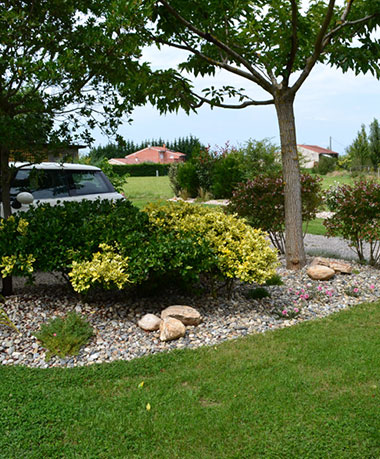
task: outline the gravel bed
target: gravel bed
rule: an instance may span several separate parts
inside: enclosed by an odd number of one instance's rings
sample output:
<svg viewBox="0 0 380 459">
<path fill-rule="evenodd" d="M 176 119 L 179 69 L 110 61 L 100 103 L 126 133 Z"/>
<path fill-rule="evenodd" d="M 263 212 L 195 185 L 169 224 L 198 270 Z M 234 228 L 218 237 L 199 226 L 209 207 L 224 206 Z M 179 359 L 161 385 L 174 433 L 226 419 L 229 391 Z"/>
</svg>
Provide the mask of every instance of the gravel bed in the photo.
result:
<svg viewBox="0 0 380 459">
<path fill-rule="evenodd" d="M 304 269 L 298 272 L 286 270 L 283 266 L 278 269 L 284 285 L 267 287 L 270 297 L 259 300 L 250 299 L 247 295 L 252 286 L 238 285 L 230 299 L 223 293 L 216 299 L 199 291 L 187 295 L 171 292 L 152 297 L 138 298 L 127 297 L 119 292 L 112 294 L 98 294 L 83 302 L 60 280 L 48 275 L 40 276 L 36 285 L 29 286 L 18 280 L 15 289 L 16 295 L 7 298 L 4 308 L 21 333 L 17 334 L 9 328 L 0 325 L 0 362 L 4 365 L 24 365 L 37 368 L 82 366 L 94 363 L 128 360 L 145 355 L 181 348 L 194 348 L 206 345 L 213 345 L 242 336 L 290 326 L 303 321 L 323 317 L 363 302 L 376 301 L 380 296 L 380 271 L 371 267 L 359 265 L 353 262 L 354 273 L 350 275 L 337 275 L 329 281 L 321 282 L 311 281 Z M 45 351 L 33 335 L 43 323 L 52 318 L 64 315 L 73 310 L 84 315 L 94 328 L 94 336 L 77 356 L 64 359 L 53 357 L 49 362 L 45 361 Z M 158 332 L 145 332 L 135 324 L 146 313 L 159 314 L 162 309 L 175 304 L 188 305 L 196 308 L 202 315 L 203 321 L 198 327 L 187 327 L 186 335 L 178 340 L 169 342 L 160 342 Z M 301 306 L 301 314 L 296 319 L 286 320 L 278 317 L 274 312 Z M 300 299 L 301 294 L 307 298 Z"/>
</svg>

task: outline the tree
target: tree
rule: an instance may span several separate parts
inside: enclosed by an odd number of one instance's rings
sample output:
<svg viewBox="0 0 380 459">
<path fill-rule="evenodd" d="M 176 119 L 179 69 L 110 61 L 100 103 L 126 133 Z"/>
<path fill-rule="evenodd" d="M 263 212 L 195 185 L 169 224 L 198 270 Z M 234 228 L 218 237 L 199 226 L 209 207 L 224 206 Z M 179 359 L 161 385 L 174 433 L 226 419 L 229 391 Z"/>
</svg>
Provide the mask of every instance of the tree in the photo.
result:
<svg viewBox="0 0 380 459">
<path fill-rule="evenodd" d="M 321 62 L 340 67 L 344 72 L 351 68 L 357 71 L 370 71 L 380 77 L 378 62 L 380 54 L 380 43 L 371 34 L 380 23 L 380 0 L 349 0 L 345 2 L 316 0 L 305 2 L 298 0 L 199 0 L 190 2 L 186 0 L 149 0 L 141 2 L 120 0 L 124 7 L 123 15 L 127 22 L 126 31 L 139 37 L 140 46 L 157 45 L 159 49 L 166 46 L 184 51 L 184 61 L 179 64 L 177 71 L 168 77 L 166 91 L 181 82 L 182 88 L 175 104 L 165 92 L 157 101 L 157 107 L 162 112 L 176 110 L 181 106 L 188 110 L 195 110 L 203 104 L 225 108 L 244 108 L 250 106 L 275 105 L 280 133 L 285 196 L 286 256 L 288 268 L 299 269 L 306 263 L 302 235 L 302 225 L 300 171 L 296 145 L 296 135 L 293 105 L 297 93 L 316 65 Z M 205 88 L 202 93 L 197 93 L 188 78 L 188 74 L 195 76 L 214 75 L 217 69 L 222 69 L 256 85 L 269 95 L 268 99 L 254 100 L 247 96 L 243 90 L 230 86 Z M 156 87 L 156 82 L 152 78 L 148 90 Z"/>
<path fill-rule="evenodd" d="M 380 163 L 380 126 L 378 120 L 375 118 L 369 127 L 370 130 L 368 138 L 369 142 L 369 154 L 373 165 L 376 171 L 379 167 Z"/>
<path fill-rule="evenodd" d="M 369 168 L 371 164 L 370 149 L 368 138 L 364 123 L 361 128 L 353 142 L 346 150 L 349 158 L 351 170 L 357 170 L 362 171 L 365 167 Z"/>
</svg>

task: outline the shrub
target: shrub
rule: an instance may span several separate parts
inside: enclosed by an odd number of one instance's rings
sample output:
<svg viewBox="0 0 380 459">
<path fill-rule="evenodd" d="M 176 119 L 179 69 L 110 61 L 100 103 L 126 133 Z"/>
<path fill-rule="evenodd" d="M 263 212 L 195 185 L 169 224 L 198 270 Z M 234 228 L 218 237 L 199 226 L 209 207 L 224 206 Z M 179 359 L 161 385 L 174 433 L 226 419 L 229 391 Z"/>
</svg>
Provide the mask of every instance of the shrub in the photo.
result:
<svg viewBox="0 0 380 459">
<path fill-rule="evenodd" d="M 264 285 L 267 286 L 279 286 L 284 284 L 280 275 L 276 273 L 270 278 L 266 281 Z"/>
<path fill-rule="evenodd" d="M 245 179 L 253 179 L 260 174 L 271 175 L 278 174 L 281 170 L 282 166 L 281 161 L 281 157 L 278 146 L 274 144 L 268 139 L 264 139 L 259 141 L 250 139 L 239 149 L 242 158 L 241 161 Z"/>
<path fill-rule="evenodd" d="M 176 180 L 180 189 L 187 192 L 190 197 L 196 197 L 198 193 L 198 190 L 200 186 L 200 182 L 198 176 L 196 166 L 193 161 L 188 161 L 188 162 L 180 164 L 177 170 L 177 176 Z"/>
<path fill-rule="evenodd" d="M 284 194 L 284 186 L 282 177 L 279 175 L 274 176 L 259 176 L 254 179 L 241 184 L 239 186 L 233 194 L 228 209 L 231 212 L 235 212 L 239 215 L 246 218 L 250 225 L 256 228 L 260 228 L 268 233 L 272 244 L 282 253 L 284 253 L 285 239 L 284 231 L 285 221 Z M 302 214 L 303 220 L 307 222 L 315 218 L 316 212 L 322 201 L 321 192 L 320 178 L 311 176 L 308 174 L 301 174 L 301 181 L 302 205 Z"/>
<path fill-rule="evenodd" d="M 360 261 L 365 261 L 364 246 L 365 242 L 369 244 L 369 262 L 372 266 L 378 264 L 380 256 L 380 184 L 371 181 L 363 180 L 351 185 L 340 185 L 330 188 L 326 194 L 326 200 L 329 210 L 335 212 L 335 215 L 325 220 L 324 224 L 326 227 L 328 236 L 341 236 L 348 241 L 350 246 L 356 251 Z"/>
<path fill-rule="evenodd" d="M 336 168 L 337 164 L 337 160 L 338 159 L 327 156 L 320 156 L 320 157 L 319 161 L 317 165 L 313 167 L 313 173 L 319 174 L 321 175 L 325 175 L 330 172 L 333 172 Z"/>
<path fill-rule="evenodd" d="M 230 153 L 216 161 L 212 173 L 212 181 L 211 192 L 216 199 L 230 198 L 237 184 L 243 180 L 243 176 L 242 161 L 238 154 Z"/>
<path fill-rule="evenodd" d="M 110 165 L 114 174 L 123 176 L 128 175 L 132 177 L 156 176 L 158 170 L 159 176 L 167 176 L 171 165 L 170 164 L 148 163 L 141 163 L 139 164 L 112 165 Z"/>
<path fill-rule="evenodd" d="M 49 360 L 52 356 L 56 355 L 62 358 L 73 355 L 77 355 L 81 347 L 86 344 L 93 334 L 93 330 L 90 324 L 82 317 L 74 312 L 70 312 L 65 318 L 57 318 L 50 320 L 47 324 L 43 324 L 39 332 L 35 334 L 36 337 L 47 350 L 46 360 Z"/>
<path fill-rule="evenodd" d="M 207 242 L 214 255 L 213 264 L 207 268 L 215 275 L 225 279 L 238 279 L 244 282 L 253 282 L 262 283 L 275 274 L 275 270 L 277 258 L 275 253 L 270 247 L 262 232 L 251 228 L 242 220 L 232 215 L 227 215 L 218 209 L 208 209 L 199 205 L 184 203 L 168 203 L 162 206 L 151 204 L 145 208 L 153 225 L 167 231 L 174 231 L 178 233 L 178 237 L 183 237 L 183 234 L 190 234 L 197 239 L 198 243 Z"/>
<path fill-rule="evenodd" d="M 71 272 L 69 274 L 74 290 L 78 292 L 85 292 L 94 286 L 99 286 L 105 289 L 117 288 L 120 289 L 124 288 L 127 283 L 130 282 L 128 272 L 128 258 L 123 257 L 110 246 L 106 244 L 100 244 L 99 248 L 103 251 L 93 253 L 92 260 L 80 262 L 73 261 Z"/>
<path fill-rule="evenodd" d="M 85 200 L 80 202 L 63 202 L 57 206 L 46 204 L 34 207 L 23 213 L 1 221 L 0 227 L 1 235 L 0 242 L 2 270 L 7 274 L 20 275 L 31 274 L 33 270 L 46 272 L 59 271 L 66 276 L 71 269 L 71 262 L 76 261 L 89 260 L 98 249 L 101 243 L 112 245 L 116 241 L 132 250 L 139 242 L 149 236 L 149 221 L 146 215 L 124 199 L 116 202 L 104 201 L 91 201 Z M 22 226 L 22 234 L 19 232 Z"/>
<path fill-rule="evenodd" d="M 175 196 L 179 196 L 181 191 L 181 187 L 179 182 L 178 179 L 178 170 L 180 166 L 180 163 L 174 163 L 170 165 L 170 166 L 168 174 L 171 188 L 175 195 Z"/>
<path fill-rule="evenodd" d="M 258 300 L 271 296 L 267 289 L 266 289 L 263 287 L 257 287 L 248 291 L 247 296 L 248 298 Z"/>
</svg>

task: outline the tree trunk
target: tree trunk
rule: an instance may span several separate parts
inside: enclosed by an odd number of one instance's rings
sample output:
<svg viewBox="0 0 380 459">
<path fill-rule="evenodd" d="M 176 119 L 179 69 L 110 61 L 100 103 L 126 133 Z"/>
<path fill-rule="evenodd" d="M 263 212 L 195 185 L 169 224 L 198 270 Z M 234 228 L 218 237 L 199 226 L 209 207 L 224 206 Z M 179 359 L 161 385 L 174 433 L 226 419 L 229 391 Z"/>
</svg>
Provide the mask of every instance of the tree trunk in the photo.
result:
<svg viewBox="0 0 380 459">
<path fill-rule="evenodd" d="M 3 210 L 3 216 L 6 220 L 12 213 L 11 209 L 10 196 L 10 192 L 11 172 L 9 166 L 9 156 L 10 152 L 7 148 L 0 146 L 0 157 L 1 179 L 1 198 Z M 12 276 L 8 276 L 2 279 L 2 294 L 5 296 L 10 296 L 13 292 Z"/>
<path fill-rule="evenodd" d="M 300 171 L 296 139 L 295 121 L 293 108 L 294 100 L 294 95 L 286 91 L 275 94 L 275 101 L 280 133 L 285 199 L 285 243 L 286 263 L 287 269 L 300 270 L 306 263 L 306 259 L 303 240 L 302 223 L 302 214 L 301 191 Z"/>
</svg>

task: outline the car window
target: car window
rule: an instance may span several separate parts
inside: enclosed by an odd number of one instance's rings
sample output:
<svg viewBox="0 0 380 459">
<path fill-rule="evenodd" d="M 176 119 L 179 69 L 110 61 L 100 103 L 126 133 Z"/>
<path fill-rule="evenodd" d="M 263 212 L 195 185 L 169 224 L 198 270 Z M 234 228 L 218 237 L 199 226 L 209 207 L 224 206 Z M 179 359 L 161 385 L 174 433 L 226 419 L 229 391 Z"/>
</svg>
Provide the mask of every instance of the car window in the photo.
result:
<svg viewBox="0 0 380 459">
<path fill-rule="evenodd" d="M 64 171 L 60 170 L 47 170 L 34 168 L 34 169 L 19 169 L 12 181 L 10 193 L 12 198 L 14 198 L 21 192 L 27 191 L 33 194 L 34 199 L 55 199 L 69 196 L 69 193 L 67 181 Z"/>
<path fill-rule="evenodd" d="M 110 186 L 108 181 L 105 177 L 101 171 L 97 171 L 73 170 L 71 171 L 66 171 L 69 175 L 70 191 L 70 195 L 74 196 L 78 196 L 90 194 L 107 193 L 115 191 Z"/>
</svg>

